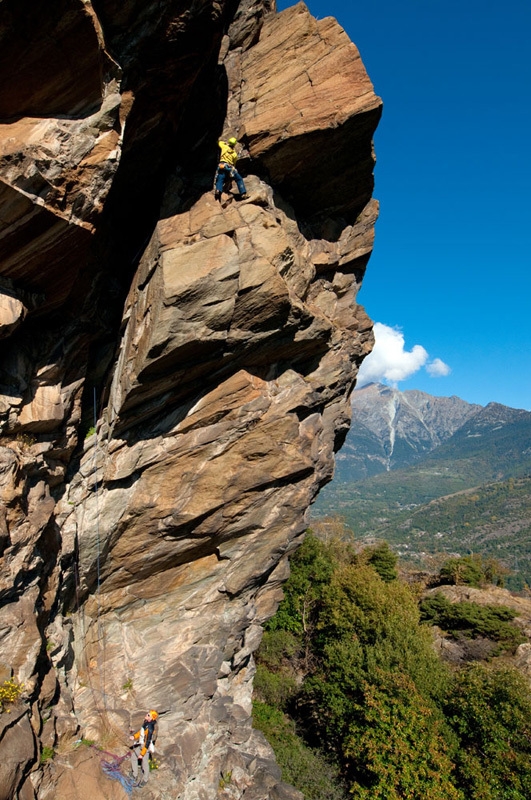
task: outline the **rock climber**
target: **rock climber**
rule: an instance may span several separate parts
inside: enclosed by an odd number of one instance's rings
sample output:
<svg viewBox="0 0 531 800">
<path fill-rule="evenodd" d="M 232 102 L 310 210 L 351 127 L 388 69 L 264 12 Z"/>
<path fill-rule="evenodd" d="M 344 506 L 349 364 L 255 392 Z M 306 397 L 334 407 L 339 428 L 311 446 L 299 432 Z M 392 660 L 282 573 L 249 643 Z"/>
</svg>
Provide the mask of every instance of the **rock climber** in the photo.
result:
<svg viewBox="0 0 531 800">
<path fill-rule="evenodd" d="M 141 764 L 142 774 L 142 779 L 140 785 L 147 783 L 150 771 L 149 762 L 150 754 L 154 753 L 157 730 L 157 724 L 158 712 L 155 710 L 150 710 L 146 714 L 140 730 L 130 736 L 130 740 L 134 742 L 132 746 L 131 759 L 132 774 L 134 779 L 138 781 L 138 772 L 139 764 Z"/>
<path fill-rule="evenodd" d="M 226 142 L 222 140 L 217 142 L 221 152 L 218 166 L 215 177 L 215 199 L 220 201 L 226 179 L 232 178 L 236 181 L 240 195 L 240 199 L 246 199 L 248 195 L 242 177 L 236 169 L 236 165 L 238 158 L 238 154 L 235 148 L 237 144 L 237 139 L 232 137 Z"/>
</svg>

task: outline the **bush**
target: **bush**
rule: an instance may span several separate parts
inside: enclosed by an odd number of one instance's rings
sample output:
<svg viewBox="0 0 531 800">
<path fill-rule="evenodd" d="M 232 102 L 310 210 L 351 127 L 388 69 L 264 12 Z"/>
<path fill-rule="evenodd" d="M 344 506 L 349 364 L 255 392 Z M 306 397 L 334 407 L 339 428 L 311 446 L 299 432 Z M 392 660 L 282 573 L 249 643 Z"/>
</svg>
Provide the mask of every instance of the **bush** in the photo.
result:
<svg viewBox="0 0 531 800">
<path fill-rule="evenodd" d="M 441 568 L 439 575 L 442 583 L 446 583 L 452 585 L 457 585 L 464 584 L 479 587 L 484 578 L 484 576 L 480 561 L 477 557 L 466 556 L 459 558 L 452 558 L 445 562 Z"/>
<path fill-rule="evenodd" d="M 254 725 L 265 733 L 283 770 L 283 779 L 300 788 L 307 800 L 331 800 L 348 796 L 354 800 L 528 800 L 531 797 L 531 701 L 526 680 L 510 670 L 496 671 L 483 667 L 451 672 L 434 653 L 432 631 L 421 621 L 421 611 L 410 588 L 392 576 L 393 559 L 382 546 L 357 555 L 342 543 L 325 544 L 309 534 L 291 562 L 292 574 L 285 587 L 285 599 L 270 624 L 258 653 Z M 505 648 L 513 647 L 525 638 L 513 623 L 513 610 L 501 606 L 480 606 L 470 602 L 451 604 L 441 593 L 422 601 L 422 620 L 438 624 L 456 636 L 489 636 Z M 464 566 L 478 566 L 471 556 Z"/>
<path fill-rule="evenodd" d="M 440 582 L 444 584 L 457 585 L 463 584 L 478 587 L 484 584 L 496 583 L 502 587 L 505 577 L 511 572 L 494 558 L 483 559 L 480 555 L 467 556 L 448 559 L 443 565 L 439 573 Z"/>
<path fill-rule="evenodd" d="M 51 747 L 45 745 L 42 749 L 40 756 L 40 764 L 44 764 L 53 759 L 55 755 L 55 750 Z"/>
<path fill-rule="evenodd" d="M 421 697 L 413 682 L 403 674 L 381 672 L 379 681 L 365 682 L 344 742 L 344 752 L 352 782 L 350 789 L 351 796 L 359 800 L 401 800 L 408 797 L 417 800 L 459 800 L 460 794 L 453 783 L 451 775 L 453 766 L 445 739 L 442 734 L 443 724 L 435 708 Z"/>
<path fill-rule="evenodd" d="M 455 754 L 456 778 L 468 797 L 480 800 L 528 800 L 531 796 L 531 702 L 529 698 L 529 686 L 525 678 L 515 670 L 506 668 L 495 670 L 485 666 L 476 664 L 457 674 L 454 687 L 445 706 L 445 713 L 460 742 Z"/>
<path fill-rule="evenodd" d="M 297 686 L 293 664 L 296 663 L 300 648 L 299 638 L 288 631 L 278 629 L 265 632 L 258 652 L 256 656 L 257 668 L 254 684 L 257 699 L 279 708 L 285 708 L 287 703 L 297 690 Z"/>
<path fill-rule="evenodd" d="M 328 761 L 318 750 L 308 747 L 297 734 L 294 721 L 277 709 L 267 704 L 254 701 L 253 706 L 253 723 L 255 728 L 262 731 L 275 751 L 276 759 L 282 771 L 282 779 L 296 787 L 304 794 L 305 800 L 347 800 L 348 794 L 341 784 L 339 777 L 339 769 Z"/>
<path fill-rule="evenodd" d="M 368 562 L 385 582 L 389 582 L 397 579 L 398 575 L 396 567 L 397 565 L 397 556 L 390 548 L 387 542 L 383 542 L 375 547 L 368 550 Z"/>
<path fill-rule="evenodd" d="M 256 695 L 259 700 L 276 707 L 283 709 L 291 698 L 294 696 L 297 690 L 297 685 L 294 677 L 285 671 L 277 672 L 273 672 L 269 670 L 262 664 L 258 664 L 254 684 L 254 688 Z"/>
<path fill-rule="evenodd" d="M 275 630 L 265 631 L 260 646 L 258 660 L 262 663 L 273 669 L 278 668 L 287 663 L 294 658 L 300 649 L 300 639 L 288 630 L 276 629 Z"/>
<path fill-rule="evenodd" d="M 331 545 L 325 545 L 309 532 L 303 542 L 290 561 L 291 575 L 284 587 L 284 599 L 280 605 L 276 615 L 270 620 L 266 627 L 269 631 L 281 629 L 303 637 L 312 634 L 312 623 L 314 611 L 320 600 L 322 588 L 328 584 L 336 565 L 336 549 L 341 548 L 347 561 L 353 556 L 347 546 L 338 542 Z"/>
<path fill-rule="evenodd" d="M 438 626 L 449 633 L 455 638 L 462 636 L 469 638 L 483 636 L 500 643 L 500 650 L 513 650 L 527 638 L 516 625 L 510 624 L 517 614 L 513 610 L 504 606 L 482 605 L 468 601 L 452 603 L 440 593 L 436 594 L 422 601 L 420 605 L 421 618 L 425 621 Z"/>
<path fill-rule="evenodd" d="M 433 651 L 431 631 L 420 624 L 420 613 L 414 595 L 406 584 L 396 581 L 385 583 L 369 565 L 351 565 L 338 567 L 323 595 L 323 600 L 314 647 L 328 675 L 341 685 L 343 673 L 349 675 L 353 669 L 361 679 L 366 679 L 374 670 L 399 671 L 410 677 L 423 695 L 431 698 L 445 691 L 447 672 Z M 335 664 L 339 644 L 345 651 Z"/>
<path fill-rule="evenodd" d="M 13 677 L 3 682 L 3 683 L 0 687 L 0 713 L 6 710 L 6 706 L 17 701 L 24 687 L 23 685 L 16 682 Z"/>
<path fill-rule="evenodd" d="M 353 797 L 392 800 L 404 797 L 448 800 L 459 797 L 450 778 L 451 761 L 447 753 L 444 721 L 434 701 L 444 697 L 450 675 L 433 652 L 431 631 L 421 625 L 417 603 L 408 587 L 397 581 L 385 582 L 369 564 L 338 565 L 329 584 L 324 588 L 314 643 L 315 668 L 304 682 L 298 704 L 299 711 L 315 733 L 316 741 L 326 742 L 341 763 Z"/>
</svg>

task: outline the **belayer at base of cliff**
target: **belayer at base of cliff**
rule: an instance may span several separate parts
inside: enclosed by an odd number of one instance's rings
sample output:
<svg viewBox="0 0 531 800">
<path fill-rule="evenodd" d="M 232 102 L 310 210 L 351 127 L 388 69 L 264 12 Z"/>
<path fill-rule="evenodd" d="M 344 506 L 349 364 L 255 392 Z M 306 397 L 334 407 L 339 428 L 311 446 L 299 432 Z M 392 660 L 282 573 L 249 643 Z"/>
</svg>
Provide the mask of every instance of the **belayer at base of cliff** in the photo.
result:
<svg viewBox="0 0 531 800">
<path fill-rule="evenodd" d="M 144 785 L 148 780 L 150 769 L 150 758 L 154 752 L 158 726 L 157 724 L 158 712 L 153 709 L 146 713 L 141 729 L 129 738 L 133 741 L 131 756 L 131 766 L 133 778 L 139 783 L 136 785 Z M 142 779 L 138 781 L 139 764 L 141 765 L 142 775 Z"/>
<path fill-rule="evenodd" d="M 240 195 L 240 199 L 247 199 L 246 188 L 243 179 L 237 170 L 236 165 L 238 158 L 238 154 L 235 148 L 237 142 L 236 138 L 232 137 L 226 142 L 219 139 L 218 144 L 221 152 L 220 159 L 214 180 L 215 196 L 215 200 L 220 200 L 226 181 L 232 179 L 236 181 Z"/>
</svg>

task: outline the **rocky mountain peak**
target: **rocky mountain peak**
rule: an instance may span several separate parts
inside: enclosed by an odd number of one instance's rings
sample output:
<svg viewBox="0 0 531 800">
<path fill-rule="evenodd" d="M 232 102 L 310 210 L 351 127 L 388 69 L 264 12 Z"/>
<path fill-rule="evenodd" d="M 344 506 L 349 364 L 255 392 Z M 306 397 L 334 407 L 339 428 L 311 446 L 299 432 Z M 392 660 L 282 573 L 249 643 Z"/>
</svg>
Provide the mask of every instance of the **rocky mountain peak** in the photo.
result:
<svg viewBox="0 0 531 800">
<path fill-rule="evenodd" d="M 354 391 L 352 398 L 352 426 L 344 447 L 338 458 L 337 479 L 358 480 L 384 471 L 409 465 L 426 455 L 448 439 L 469 420 L 475 417 L 482 407 L 475 404 L 470 404 L 457 397 L 436 397 L 417 390 L 400 391 L 396 388 L 381 384 L 372 383 Z"/>
<path fill-rule="evenodd" d="M 373 198 L 372 136 L 382 110 L 356 49 L 334 19 L 314 20 L 302 3 L 277 15 L 273 0 L 62 1 L 52 10 L 38 1 L 3 0 L 1 24 L 0 217 L 0 676 L 22 686 L 20 698 L 0 720 L 0 800 L 69 800 L 124 796 L 122 786 L 103 774 L 100 751 L 85 745 L 92 739 L 108 752 L 128 755 L 128 727 L 137 728 L 147 708 L 159 710 L 159 766 L 145 790 L 145 797 L 216 798 L 221 774 L 231 776 L 227 797 L 293 800 L 301 796 L 283 783 L 269 747 L 250 722 L 253 658 L 265 622 L 276 609 L 287 572 L 287 557 L 305 533 L 307 508 L 333 473 L 334 455 L 348 431 L 351 394 L 359 365 L 372 346 L 372 325 L 356 298 L 372 248 L 377 205 Z M 220 137 L 238 136 L 248 198 L 238 199 L 235 187 L 216 201 L 212 189 Z"/>
<path fill-rule="evenodd" d="M 468 425 L 464 427 L 463 432 L 477 432 L 483 428 L 490 430 L 497 425 L 503 426 L 512 424 L 529 419 L 529 412 L 522 409 L 514 409 L 495 402 L 491 402 L 478 413 L 471 418 Z"/>
</svg>

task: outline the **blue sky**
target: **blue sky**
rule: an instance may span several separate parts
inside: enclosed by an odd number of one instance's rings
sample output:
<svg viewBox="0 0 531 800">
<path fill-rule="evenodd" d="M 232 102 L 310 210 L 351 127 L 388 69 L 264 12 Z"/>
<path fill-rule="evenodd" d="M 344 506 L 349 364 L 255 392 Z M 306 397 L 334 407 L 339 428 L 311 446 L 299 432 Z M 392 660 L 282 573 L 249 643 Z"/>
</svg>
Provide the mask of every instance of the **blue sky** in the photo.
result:
<svg viewBox="0 0 531 800">
<path fill-rule="evenodd" d="M 403 390 L 415 388 L 440 396 L 457 395 L 470 402 L 485 404 L 492 401 L 531 410 L 531 62 L 531 3 L 527 0 L 358 0 L 308 0 L 307 6 L 315 17 L 335 16 L 358 47 L 376 92 L 384 100 L 384 113 L 375 137 L 377 161 L 375 195 L 381 203 L 375 246 L 359 298 L 378 327 L 376 352 L 365 362 L 365 379 L 383 380 Z M 279 11 L 294 3 L 277 0 Z"/>
</svg>

